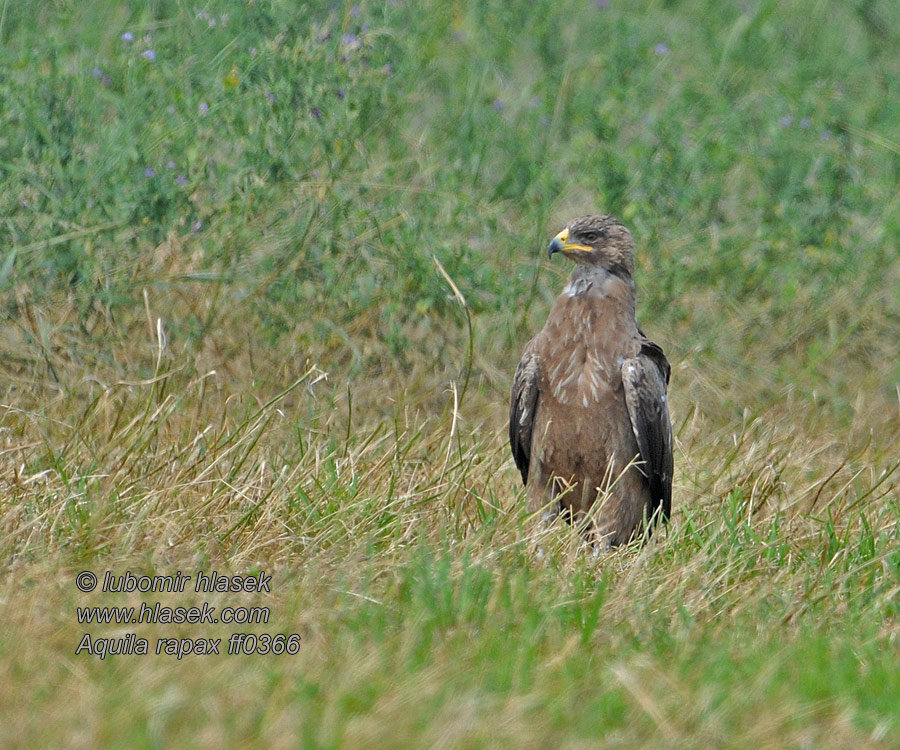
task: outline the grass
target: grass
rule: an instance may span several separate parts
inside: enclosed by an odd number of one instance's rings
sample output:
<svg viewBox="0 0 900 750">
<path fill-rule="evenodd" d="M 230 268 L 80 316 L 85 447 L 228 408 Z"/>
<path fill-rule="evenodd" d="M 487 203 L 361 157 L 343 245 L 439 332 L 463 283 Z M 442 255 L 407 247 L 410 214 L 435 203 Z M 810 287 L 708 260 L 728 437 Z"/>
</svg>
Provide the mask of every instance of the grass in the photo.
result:
<svg viewBox="0 0 900 750">
<path fill-rule="evenodd" d="M 900 266 L 900 141 L 900 14 L 890 2 L 700 3 L 474 3 L 98 2 L 90 6 L 48 1 L 2 4 L 0 15 L 0 363 L 4 374 L 0 406 L 0 602 L 0 743 L 5 747 L 896 747 L 900 739 L 900 503 L 898 497 Z M 569 530 L 534 527 L 504 440 L 508 385 L 522 346 L 540 326 L 569 269 L 544 260 L 543 247 L 568 219 L 594 208 L 622 217 L 638 239 L 639 320 L 672 361 L 671 407 L 677 436 L 674 521 L 650 544 L 594 557 Z M 300 634 L 296 655 L 95 656 L 74 652 L 85 631 L 98 638 L 227 638 L 237 632 Z M 272 593 L 79 593 L 73 582 L 81 570 L 141 575 L 271 573 Z M 79 625 L 77 607 L 167 605 L 268 606 L 267 624 Z"/>
</svg>

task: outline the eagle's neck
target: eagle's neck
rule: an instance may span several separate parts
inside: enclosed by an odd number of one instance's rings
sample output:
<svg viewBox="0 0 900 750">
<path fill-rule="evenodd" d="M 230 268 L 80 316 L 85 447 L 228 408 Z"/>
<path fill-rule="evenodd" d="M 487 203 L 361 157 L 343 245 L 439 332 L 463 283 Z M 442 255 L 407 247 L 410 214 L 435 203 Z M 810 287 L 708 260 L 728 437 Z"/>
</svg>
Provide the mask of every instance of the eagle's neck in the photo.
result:
<svg viewBox="0 0 900 750">
<path fill-rule="evenodd" d="M 612 298 L 630 310 L 633 315 L 635 308 L 635 287 L 633 279 L 612 273 L 601 266 L 578 263 L 563 291 L 564 296 L 572 297 L 597 296 L 605 298 Z"/>
<path fill-rule="evenodd" d="M 541 334 L 542 360 L 547 362 L 545 390 L 560 404 L 578 405 L 591 410 L 604 399 L 612 399 L 611 390 L 621 387 L 621 370 L 624 360 L 636 354 L 639 333 L 635 317 L 635 303 L 634 286 L 620 276 L 599 267 L 578 265 L 563 291 L 557 298 Z M 624 410 L 624 400 L 615 407 Z"/>
</svg>

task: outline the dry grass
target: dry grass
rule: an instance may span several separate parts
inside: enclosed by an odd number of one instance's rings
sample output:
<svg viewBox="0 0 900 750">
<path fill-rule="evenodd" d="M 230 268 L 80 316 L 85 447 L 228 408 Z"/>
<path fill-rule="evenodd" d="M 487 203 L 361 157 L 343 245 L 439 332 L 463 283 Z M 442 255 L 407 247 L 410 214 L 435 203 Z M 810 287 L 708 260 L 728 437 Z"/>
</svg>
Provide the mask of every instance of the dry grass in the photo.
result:
<svg viewBox="0 0 900 750">
<path fill-rule="evenodd" d="M 2 644 L 3 745 L 192 744 L 198 746 L 397 746 L 589 746 L 602 739 L 603 746 L 888 746 L 899 726 L 878 707 L 879 681 L 896 682 L 888 667 L 897 653 L 900 514 L 896 496 L 896 419 L 883 404 L 852 421 L 880 428 L 837 431 L 812 403 L 786 398 L 734 419 L 722 414 L 707 372 L 676 361 L 673 391 L 677 435 L 676 514 L 669 530 L 647 547 L 594 557 L 567 528 L 537 529 L 524 514 L 503 431 L 505 400 L 477 377 L 462 403 L 458 384 L 439 391 L 437 377 L 420 393 L 405 391 L 401 372 L 353 387 L 308 359 L 281 391 L 265 362 L 246 374 L 206 369 L 212 356 L 165 343 L 166 322 L 151 312 L 149 321 L 116 324 L 136 333 L 111 350 L 79 337 L 50 336 L 44 352 L 19 344 L 23 365 L 6 401 L 2 424 L 5 491 L 0 530 L 7 571 L 3 591 L 6 631 Z M 116 656 L 101 660 L 73 652 L 83 634 L 228 638 L 238 625 L 83 626 L 76 623 L 77 606 L 136 606 L 155 599 L 171 606 L 268 606 L 273 619 L 253 631 L 301 634 L 302 647 L 296 656 Z M 73 583 L 80 569 L 160 575 L 176 571 L 271 572 L 273 594 L 80 594 Z M 173 297 L 158 306 L 177 316 L 183 303 Z M 402 394 L 395 404 L 384 404 L 384 393 Z M 145 378 L 124 380 L 125 371 L 146 373 Z M 238 314 L 229 331 L 240 341 Z"/>
</svg>

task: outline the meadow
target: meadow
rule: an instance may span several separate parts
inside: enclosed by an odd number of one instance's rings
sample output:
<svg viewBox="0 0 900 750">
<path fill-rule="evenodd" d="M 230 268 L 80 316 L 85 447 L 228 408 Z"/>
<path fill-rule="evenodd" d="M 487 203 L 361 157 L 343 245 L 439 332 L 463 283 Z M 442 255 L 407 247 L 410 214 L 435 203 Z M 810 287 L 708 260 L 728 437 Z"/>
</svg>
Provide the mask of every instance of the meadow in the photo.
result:
<svg viewBox="0 0 900 750">
<path fill-rule="evenodd" d="M 0 747 L 373 748 L 900 748 L 900 6 L 888 0 L 454 1 L 104 0 L 4 0 L 0 19 Z M 521 349 L 542 324 L 570 269 L 563 258 L 546 259 L 548 240 L 573 217 L 595 211 L 617 215 L 637 238 L 638 320 L 672 362 L 670 402 L 676 437 L 673 521 L 649 543 L 594 555 L 570 529 L 534 524 L 506 443 L 508 389 Z M 82 571 L 119 576 L 271 576 L 270 591 L 150 593 L 78 590 Z M 268 608 L 264 623 L 79 623 L 79 608 L 142 605 Z M 221 654 L 101 654 L 78 648 L 86 633 L 95 639 L 221 639 Z M 234 633 L 299 635 L 296 653 L 224 654 Z"/>
</svg>

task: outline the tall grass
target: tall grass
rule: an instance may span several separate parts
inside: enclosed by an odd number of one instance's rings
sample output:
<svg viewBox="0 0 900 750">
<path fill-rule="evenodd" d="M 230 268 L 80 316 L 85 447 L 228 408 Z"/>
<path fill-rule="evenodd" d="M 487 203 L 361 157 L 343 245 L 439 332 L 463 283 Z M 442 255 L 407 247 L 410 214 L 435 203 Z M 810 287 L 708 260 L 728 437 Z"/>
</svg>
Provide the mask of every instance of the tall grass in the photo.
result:
<svg viewBox="0 0 900 750">
<path fill-rule="evenodd" d="M 898 219 L 900 15 L 891 2 L 709 4 L 679 3 L 211 3 L 4 3 L 0 15 L 0 267 L 2 393 L 0 745 L 12 746 L 383 747 L 895 747 L 900 736 L 898 624 L 900 508 L 897 493 L 900 412 Z M 541 324 L 569 269 L 542 259 L 547 240 L 571 217 L 595 208 L 622 217 L 638 238 L 639 318 L 673 363 L 671 402 L 677 441 L 674 521 L 651 544 L 594 556 L 568 528 L 540 528 L 527 516 L 504 438 L 508 382 L 524 342 Z M 227 638 L 237 632 L 300 634 L 297 655 L 76 655 L 81 637 Z M 82 570 L 142 575 L 271 573 L 272 593 L 81 593 L 74 578 Z M 79 625 L 76 608 L 158 602 L 168 606 L 269 606 L 266 625 L 185 624 Z"/>
</svg>

